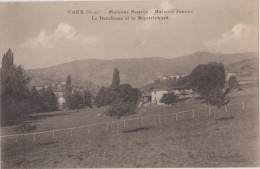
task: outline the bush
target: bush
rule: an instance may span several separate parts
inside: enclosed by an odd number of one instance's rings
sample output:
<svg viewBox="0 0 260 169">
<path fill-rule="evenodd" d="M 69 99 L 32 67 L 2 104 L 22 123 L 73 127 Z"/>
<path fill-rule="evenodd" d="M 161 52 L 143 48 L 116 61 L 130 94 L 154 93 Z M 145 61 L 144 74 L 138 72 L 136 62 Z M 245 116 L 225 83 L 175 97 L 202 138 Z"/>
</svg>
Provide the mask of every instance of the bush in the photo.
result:
<svg viewBox="0 0 260 169">
<path fill-rule="evenodd" d="M 22 132 L 22 133 L 35 131 L 38 126 L 39 125 L 33 124 L 35 123 L 30 123 L 26 121 L 21 119 L 21 120 L 18 121 L 16 125 L 16 131 L 18 131 Z"/>
<path fill-rule="evenodd" d="M 223 93 L 223 92 L 219 90 L 211 91 L 204 97 L 204 101 L 203 102 L 210 105 L 217 106 L 219 108 L 228 104 L 229 103 L 229 99 L 225 96 L 229 93 L 229 89 L 225 91 L 227 92 Z"/>
<path fill-rule="evenodd" d="M 228 87 L 231 89 L 238 89 L 239 87 L 239 83 L 236 76 L 231 76 L 228 81 Z"/>
<path fill-rule="evenodd" d="M 161 98 L 160 102 L 165 104 L 167 105 L 171 105 L 176 102 L 177 102 L 178 98 L 179 97 L 175 95 L 174 92 L 170 92 L 166 94 L 163 94 L 162 98 Z"/>
<path fill-rule="evenodd" d="M 95 103 L 97 106 L 97 107 L 109 105 L 113 104 L 116 100 L 121 100 L 124 102 L 128 102 L 132 104 L 136 104 L 137 103 L 139 98 L 140 98 L 140 91 L 137 89 L 130 86 L 132 85 L 126 84 L 122 84 L 118 86 L 109 87 L 109 88 L 102 87 L 99 91 L 98 95 L 96 96 Z"/>
<path fill-rule="evenodd" d="M 105 113 L 106 115 L 117 118 L 118 120 L 123 116 L 129 116 L 127 115 L 135 114 L 136 104 L 130 102 L 126 102 L 121 99 L 117 99 L 113 104 L 111 104 L 107 111 Z"/>
</svg>

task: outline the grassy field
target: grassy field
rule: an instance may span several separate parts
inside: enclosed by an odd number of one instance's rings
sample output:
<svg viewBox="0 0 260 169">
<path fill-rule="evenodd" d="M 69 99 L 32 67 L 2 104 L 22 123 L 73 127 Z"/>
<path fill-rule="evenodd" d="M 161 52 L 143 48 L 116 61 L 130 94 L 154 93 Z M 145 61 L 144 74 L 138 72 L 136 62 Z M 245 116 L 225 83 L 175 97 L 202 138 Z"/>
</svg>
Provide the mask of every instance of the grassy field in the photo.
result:
<svg viewBox="0 0 260 169">
<path fill-rule="evenodd" d="M 208 109 L 202 110 L 195 110 L 195 118 L 193 118 L 192 111 L 186 113 L 178 114 L 177 122 L 175 115 L 169 116 L 162 116 L 166 114 L 199 108 L 206 108 L 206 105 L 200 104 L 200 100 L 192 99 L 184 100 L 171 107 L 163 106 L 152 106 L 139 108 L 139 113 L 135 115 L 122 118 L 122 120 L 131 118 L 144 117 L 152 115 L 161 115 L 160 124 L 158 116 L 153 116 L 148 118 L 144 118 L 143 125 L 141 119 L 127 121 L 124 126 L 123 122 L 119 123 L 120 132 L 118 134 L 117 123 L 109 124 L 108 129 L 106 124 L 72 130 L 61 131 L 54 133 L 54 138 L 51 133 L 47 133 L 36 135 L 35 142 L 33 142 L 33 135 L 24 137 L 18 137 L 17 142 L 15 137 L 1 139 L 2 155 L 1 164 L 3 168 L 61 168 L 84 167 L 246 167 L 259 166 L 259 124 L 258 93 L 253 93 L 259 89 L 253 88 L 245 88 L 244 90 L 232 94 L 231 99 L 231 103 L 238 103 L 245 100 L 245 109 L 242 109 L 242 104 L 232 105 L 228 106 L 228 112 L 223 108 L 219 109 L 211 108 L 211 114 L 208 113 Z M 30 117 L 30 120 L 39 125 L 36 132 L 64 128 L 79 126 L 89 124 L 113 121 L 116 119 L 103 115 L 97 118 L 97 113 L 104 113 L 105 108 L 95 108 L 76 111 L 66 112 L 56 112 L 39 114 Z M 15 134 L 14 128 L 14 124 L 7 124 L 1 127 L 1 135 Z"/>
</svg>

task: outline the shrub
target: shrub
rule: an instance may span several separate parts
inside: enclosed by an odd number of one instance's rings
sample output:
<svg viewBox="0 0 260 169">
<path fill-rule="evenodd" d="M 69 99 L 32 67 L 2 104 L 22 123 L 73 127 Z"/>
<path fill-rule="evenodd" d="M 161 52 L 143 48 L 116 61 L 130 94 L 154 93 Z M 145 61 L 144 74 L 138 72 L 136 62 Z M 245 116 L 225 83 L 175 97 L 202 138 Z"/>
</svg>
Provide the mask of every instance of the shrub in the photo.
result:
<svg viewBox="0 0 260 169">
<path fill-rule="evenodd" d="M 174 92 L 169 92 L 165 94 L 164 93 L 160 101 L 162 103 L 166 104 L 167 105 L 171 105 L 176 102 L 177 102 L 178 98 L 179 97 L 175 95 Z"/>
<path fill-rule="evenodd" d="M 105 113 L 106 115 L 117 118 L 118 120 L 123 116 L 127 116 L 133 114 L 135 114 L 136 104 L 130 102 L 126 102 L 121 99 L 117 99 L 117 100 L 113 102 Z"/>
<path fill-rule="evenodd" d="M 26 121 L 21 119 L 21 120 L 18 121 L 16 125 L 16 131 L 18 131 L 22 132 L 22 133 L 35 131 L 38 126 L 39 125 L 33 124 L 35 123 L 30 123 Z"/>
</svg>

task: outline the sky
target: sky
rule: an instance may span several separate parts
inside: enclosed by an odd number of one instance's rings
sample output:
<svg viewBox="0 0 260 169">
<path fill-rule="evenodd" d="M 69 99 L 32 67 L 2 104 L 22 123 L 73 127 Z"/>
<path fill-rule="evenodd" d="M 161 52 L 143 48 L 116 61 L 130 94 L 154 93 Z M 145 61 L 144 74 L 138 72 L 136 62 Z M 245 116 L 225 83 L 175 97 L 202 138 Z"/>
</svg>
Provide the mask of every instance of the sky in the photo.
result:
<svg viewBox="0 0 260 169">
<path fill-rule="evenodd" d="M 110 59 L 156 57 L 160 57 L 173 58 L 194 53 L 200 51 L 204 51 L 218 53 L 227 53 L 258 52 L 258 0 L 183 0 L 161 1 L 157 1 L 145 1 L 83 2 L 10 2 L 0 3 L 0 54 L 1 58 L 10 47 L 14 54 L 16 65 L 23 65 L 25 69 L 41 68 L 77 60 L 86 59 Z M 163 21 L 145 20 L 125 21 L 91 20 L 91 16 L 104 16 L 108 17 L 113 16 L 137 16 L 139 15 L 117 14 L 108 15 L 108 10 L 119 10 L 154 11 L 155 9 L 168 11 L 171 10 L 189 10 L 193 13 L 175 14 L 161 14 L 155 16 L 168 16 L 168 20 Z M 96 14 L 69 14 L 68 10 L 100 11 L 102 13 Z M 153 14 L 142 14 L 142 16 L 153 16 Z"/>
</svg>

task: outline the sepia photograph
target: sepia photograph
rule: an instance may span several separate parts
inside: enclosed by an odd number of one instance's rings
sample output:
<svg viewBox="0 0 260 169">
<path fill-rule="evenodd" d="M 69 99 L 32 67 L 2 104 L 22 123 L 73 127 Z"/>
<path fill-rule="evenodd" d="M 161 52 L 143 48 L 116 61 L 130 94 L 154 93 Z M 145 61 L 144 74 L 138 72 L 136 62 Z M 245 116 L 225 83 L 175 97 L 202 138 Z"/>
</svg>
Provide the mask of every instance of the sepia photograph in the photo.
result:
<svg viewBox="0 0 260 169">
<path fill-rule="evenodd" d="M 259 0 L 181 0 L 127 1 L 119 0 L 117 1 L 55 1 L 0 2 L 0 13 L 1 105 L 1 136 L 1 168 L 19 169 L 42 168 L 182 168 L 259 167 L 259 31 Z"/>
</svg>

